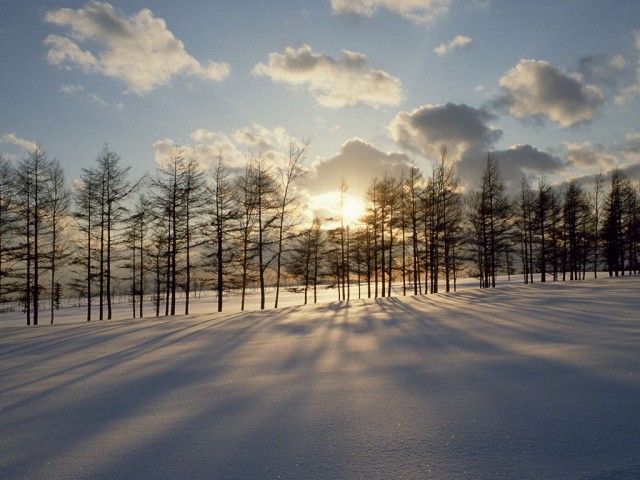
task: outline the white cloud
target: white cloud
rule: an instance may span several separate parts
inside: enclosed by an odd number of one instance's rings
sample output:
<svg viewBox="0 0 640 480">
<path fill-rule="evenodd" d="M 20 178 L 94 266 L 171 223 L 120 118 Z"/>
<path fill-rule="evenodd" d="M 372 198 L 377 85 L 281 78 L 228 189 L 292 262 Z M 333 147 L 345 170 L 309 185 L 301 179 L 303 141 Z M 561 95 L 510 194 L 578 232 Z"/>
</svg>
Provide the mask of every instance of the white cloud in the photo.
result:
<svg viewBox="0 0 640 480">
<path fill-rule="evenodd" d="M 112 105 L 100 96 L 94 93 L 86 92 L 84 86 L 79 84 L 73 85 L 68 84 L 64 84 L 60 86 L 59 91 L 65 95 L 71 96 L 75 96 L 89 100 L 92 103 L 100 106 L 107 107 L 113 106 L 115 108 L 119 110 L 123 109 L 124 105 L 121 103 L 116 103 Z"/>
<path fill-rule="evenodd" d="M 254 125 L 237 129 L 229 135 L 222 132 L 216 132 L 201 128 L 194 131 L 189 135 L 189 140 L 178 145 L 185 155 L 196 155 L 201 165 L 205 169 L 216 164 L 221 154 L 226 165 L 232 169 L 243 168 L 248 154 L 262 155 L 271 165 L 279 166 L 287 157 L 290 140 L 297 141 L 284 128 L 278 127 L 270 129 L 258 124 Z M 161 163 L 175 149 L 177 142 L 166 137 L 154 143 L 156 163 Z"/>
<path fill-rule="evenodd" d="M 470 37 L 462 35 L 456 35 L 453 40 L 447 43 L 441 43 L 438 47 L 434 48 L 434 52 L 439 56 L 443 56 L 455 50 L 469 47 L 473 42 L 473 41 Z"/>
<path fill-rule="evenodd" d="M 255 66 L 252 73 L 259 76 L 267 76 L 275 82 L 279 82 L 306 89 L 320 105 L 331 108 L 339 108 L 363 103 L 374 108 L 397 105 L 404 99 L 400 80 L 381 70 L 371 68 L 366 56 L 361 53 L 343 50 L 341 59 L 335 59 L 328 55 L 313 52 L 310 46 L 303 45 L 298 48 L 287 47 L 284 53 L 270 53 L 268 64 L 260 63 Z"/>
<path fill-rule="evenodd" d="M 49 48 L 47 59 L 50 64 L 65 68 L 77 67 L 88 73 L 100 74 L 121 80 L 126 83 L 130 92 L 141 94 L 151 91 L 157 86 L 169 84 L 174 75 L 192 75 L 217 82 L 229 76 L 230 66 L 225 63 L 208 62 L 204 65 L 187 53 L 182 42 L 169 31 L 164 20 L 155 17 L 148 8 L 128 17 L 108 3 L 92 1 L 77 10 L 66 8 L 49 11 L 45 17 L 46 22 L 68 29 L 67 36 L 49 35 L 44 42 Z M 95 53 L 81 48 L 83 42 L 96 47 Z"/>
<path fill-rule="evenodd" d="M 451 4 L 451 0 L 331 0 L 331 6 L 334 13 L 341 14 L 346 14 L 370 17 L 374 15 L 378 9 L 385 9 L 390 12 L 397 14 L 417 24 L 430 24 L 437 18 L 447 13 Z"/>
<path fill-rule="evenodd" d="M 0 143 L 7 143 L 12 144 L 21 148 L 27 151 L 31 152 L 35 150 L 37 146 L 37 143 L 33 141 L 17 137 L 18 136 L 14 133 L 3 134 L 0 138 Z"/>
<path fill-rule="evenodd" d="M 79 93 L 84 92 L 84 86 L 80 85 L 76 85 L 64 84 L 60 86 L 59 91 L 65 94 L 75 94 Z"/>
<path fill-rule="evenodd" d="M 591 120 L 604 103 L 604 94 L 601 88 L 584 82 L 582 75 L 569 73 L 562 69 L 553 65 L 546 61 L 528 60 L 522 60 L 500 79 L 500 85 L 505 92 L 498 102 L 506 105 L 510 113 L 517 118 L 540 117 L 545 117 L 565 127 L 569 127 L 585 121 Z"/>
</svg>

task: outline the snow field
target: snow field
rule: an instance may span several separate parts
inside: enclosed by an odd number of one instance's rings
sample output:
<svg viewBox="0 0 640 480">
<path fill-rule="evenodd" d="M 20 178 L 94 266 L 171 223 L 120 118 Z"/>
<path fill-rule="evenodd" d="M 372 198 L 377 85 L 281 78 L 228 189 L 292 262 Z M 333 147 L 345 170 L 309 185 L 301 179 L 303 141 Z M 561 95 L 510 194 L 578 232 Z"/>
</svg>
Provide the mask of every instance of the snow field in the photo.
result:
<svg viewBox="0 0 640 480">
<path fill-rule="evenodd" d="M 138 478 L 142 479 L 401 478 L 465 479 L 514 478 L 595 479 L 640 477 L 640 277 L 626 277 L 573 283 L 518 285 L 483 291 L 471 289 L 452 294 L 365 300 L 231 314 L 201 314 L 172 318 L 74 323 L 37 328 L 7 327 L 0 329 L 0 479 L 93 479 Z"/>
</svg>

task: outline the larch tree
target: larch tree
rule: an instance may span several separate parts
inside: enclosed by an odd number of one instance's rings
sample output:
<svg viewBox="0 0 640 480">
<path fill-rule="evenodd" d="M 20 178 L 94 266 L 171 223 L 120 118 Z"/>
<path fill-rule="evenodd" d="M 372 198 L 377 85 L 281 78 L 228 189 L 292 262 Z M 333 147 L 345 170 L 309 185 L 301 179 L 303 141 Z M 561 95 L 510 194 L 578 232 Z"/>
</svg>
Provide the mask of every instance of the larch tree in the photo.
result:
<svg viewBox="0 0 640 480">
<path fill-rule="evenodd" d="M 12 266 L 16 251 L 16 226 L 19 219 L 16 211 L 15 180 L 16 173 L 10 161 L 0 155 L 0 304 L 6 301 L 12 289 L 8 281 L 14 272 Z"/>
<path fill-rule="evenodd" d="M 87 309 L 86 320 L 91 322 L 92 316 L 92 307 L 93 291 L 92 286 L 95 279 L 94 264 L 96 231 L 99 227 L 100 219 L 99 215 L 100 201 L 98 194 L 101 189 L 95 170 L 83 168 L 79 180 L 75 183 L 74 198 L 74 216 L 76 220 L 76 225 L 82 234 L 84 243 L 82 247 L 85 251 L 78 253 L 76 262 L 84 268 L 84 279 L 80 284 L 79 291 L 83 293 L 86 299 L 86 305 Z"/>
<path fill-rule="evenodd" d="M 409 218 L 411 233 L 412 259 L 413 269 L 413 287 L 414 295 L 422 294 L 421 275 L 421 266 L 420 261 L 421 257 L 421 253 L 419 237 L 421 216 L 420 213 L 420 199 L 423 186 L 422 183 L 422 175 L 419 169 L 415 165 L 411 165 L 409 172 L 405 181 L 406 194 L 407 198 L 406 203 L 406 212 Z"/>
<path fill-rule="evenodd" d="M 604 185 L 604 181 L 602 168 L 599 173 L 594 177 L 592 195 L 592 199 L 593 213 L 592 217 L 593 223 L 593 266 L 594 278 L 597 279 L 598 271 L 600 264 L 600 228 L 603 193 Z"/>
<path fill-rule="evenodd" d="M 156 168 L 156 173 L 150 182 L 155 215 L 158 222 L 166 224 L 167 245 L 166 270 L 166 304 L 165 313 L 172 316 L 176 315 L 176 299 L 178 279 L 178 254 L 180 243 L 183 237 L 182 232 L 182 223 L 181 213 L 184 207 L 184 196 L 185 180 L 187 175 L 185 165 L 185 152 L 176 145 Z"/>
<path fill-rule="evenodd" d="M 484 278 L 482 283 L 485 288 L 490 287 L 495 288 L 500 256 L 507 250 L 510 233 L 511 205 L 506 193 L 499 166 L 491 154 L 488 154 L 486 164 L 481 176 L 481 187 L 477 209 L 477 213 L 480 223 L 483 259 L 483 268 Z"/>
<path fill-rule="evenodd" d="M 299 143 L 290 139 L 288 157 L 285 165 L 278 168 L 277 177 L 278 181 L 276 199 L 278 213 L 277 226 L 277 236 L 278 234 L 276 257 L 276 284 L 274 308 L 278 308 L 279 297 L 282 272 L 282 257 L 285 250 L 285 243 L 294 237 L 294 228 L 299 222 L 300 212 L 298 207 L 300 198 L 296 191 L 297 182 L 307 173 L 302 164 L 305 152 L 309 144 L 309 140 Z"/>
<path fill-rule="evenodd" d="M 534 259 L 533 250 L 534 238 L 535 195 L 528 182 L 525 175 L 522 174 L 521 181 L 521 185 L 518 203 L 519 213 L 519 218 L 516 224 L 518 226 L 521 245 L 521 259 L 523 266 L 524 284 L 533 283 L 534 277 Z"/>
<path fill-rule="evenodd" d="M 193 245 L 198 242 L 199 237 L 198 232 L 202 230 L 203 225 L 199 225 L 197 220 L 201 219 L 204 212 L 205 202 L 205 184 L 204 175 L 200 168 L 199 161 L 195 155 L 190 155 L 185 159 L 184 166 L 184 179 L 182 193 L 182 207 L 180 215 L 183 226 L 184 247 L 185 255 L 185 280 L 184 284 L 185 300 L 185 308 L 184 313 L 189 315 L 189 307 L 192 279 L 192 272 L 193 268 L 192 253 Z"/>
<path fill-rule="evenodd" d="M 340 186 L 340 230 L 339 228 L 340 241 L 339 287 L 341 282 L 342 300 L 350 299 L 349 256 L 349 227 L 345 225 L 345 203 L 349 189 L 349 185 L 343 177 Z"/>
<path fill-rule="evenodd" d="M 240 310 L 244 311 L 248 285 L 253 279 L 251 267 L 253 260 L 255 251 L 253 246 L 257 221 L 257 212 L 254 188 L 252 183 L 254 166 L 248 157 L 247 159 L 244 173 L 237 177 L 236 183 L 238 208 L 237 223 L 236 229 L 238 233 L 236 239 L 239 244 L 235 247 L 241 252 L 238 258 L 240 273 L 240 285 L 241 301 Z"/>
<path fill-rule="evenodd" d="M 234 228 L 233 223 L 238 220 L 239 209 L 234 189 L 230 180 L 229 174 L 224 164 L 221 152 L 217 163 L 210 172 L 210 183 L 207 196 L 210 200 L 209 220 L 212 230 L 212 242 L 214 246 L 215 280 L 215 288 L 217 295 L 217 311 L 221 312 L 223 308 L 223 297 L 226 275 L 226 266 L 232 261 L 232 254 L 229 243 Z"/>
<path fill-rule="evenodd" d="M 37 144 L 26 158 L 19 163 L 16 178 L 16 190 L 19 213 L 22 219 L 22 229 L 24 233 L 23 250 L 23 257 L 25 266 L 24 289 L 24 299 L 27 318 L 27 325 L 31 325 L 33 314 L 33 325 L 39 325 L 40 294 L 43 287 L 41 283 L 41 274 L 43 257 L 42 244 L 46 235 L 46 227 L 45 218 L 48 202 L 46 185 L 49 180 L 51 162 Z"/>
<path fill-rule="evenodd" d="M 432 293 L 436 293 L 438 289 L 439 266 L 443 266 L 445 277 L 445 289 L 448 293 L 451 288 L 451 280 L 455 278 L 456 257 L 455 259 L 456 246 L 459 240 L 459 231 L 461 219 L 462 203 L 460 192 L 460 182 L 455 173 L 455 169 L 449 158 L 447 145 L 443 145 L 440 149 L 440 162 L 434 166 L 432 185 L 432 199 L 435 215 L 434 224 L 435 228 L 433 234 L 432 243 L 435 249 L 432 261 Z"/>
<path fill-rule="evenodd" d="M 568 269 L 570 276 L 570 280 L 577 280 L 582 278 L 582 273 L 586 265 L 588 246 L 588 239 L 586 235 L 586 228 L 590 221 L 589 214 L 589 207 L 586 195 L 581 187 L 575 179 L 571 179 L 565 192 L 563 204 L 564 240 L 563 269 L 563 279 Z"/>
<path fill-rule="evenodd" d="M 257 239 L 255 243 L 256 255 L 258 262 L 258 267 L 260 298 L 260 309 L 266 309 L 266 272 L 275 257 L 269 250 L 274 243 L 273 231 L 278 219 L 277 203 L 275 199 L 276 189 L 276 182 L 273 176 L 271 169 L 267 164 L 265 157 L 258 155 L 251 159 L 253 166 L 250 170 L 252 175 L 250 184 L 253 191 L 253 199 L 255 203 Z"/>
<path fill-rule="evenodd" d="M 106 296 L 107 319 L 112 319 L 112 289 L 114 265 L 117 259 L 116 250 L 119 241 L 118 236 L 122 224 L 126 217 L 125 200 L 135 188 L 136 184 L 132 185 L 128 179 L 130 168 L 120 166 L 121 159 L 118 154 L 105 145 L 102 151 L 97 157 L 96 162 L 95 174 L 99 182 L 100 236 L 99 288 L 100 302 L 99 320 L 104 320 L 104 301 Z"/>
<path fill-rule="evenodd" d="M 49 254 L 50 284 L 50 324 L 54 324 L 55 310 L 54 305 L 56 297 L 60 295 L 57 278 L 58 267 L 62 266 L 68 258 L 70 254 L 66 238 L 63 231 L 68 222 L 72 199 L 71 192 L 66 184 L 64 172 L 58 161 L 54 159 L 50 165 L 49 180 L 47 184 L 48 191 L 47 195 L 48 201 L 48 220 L 50 228 L 50 250 Z"/>
</svg>

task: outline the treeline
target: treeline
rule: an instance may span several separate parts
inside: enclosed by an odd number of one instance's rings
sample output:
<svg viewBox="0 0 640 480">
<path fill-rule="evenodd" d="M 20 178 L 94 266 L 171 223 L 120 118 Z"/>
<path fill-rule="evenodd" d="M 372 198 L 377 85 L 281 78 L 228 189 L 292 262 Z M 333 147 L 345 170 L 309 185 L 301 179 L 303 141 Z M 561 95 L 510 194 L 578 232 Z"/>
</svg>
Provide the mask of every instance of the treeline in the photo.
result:
<svg viewBox="0 0 640 480">
<path fill-rule="evenodd" d="M 111 318 L 115 287 L 126 284 L 133 317 L 176 315 L 176 297 L 184 296 L 184 314 L 189 312 L 189 300 L 196 288 L 216 290 L 216 311 L 223 311 L 223 300 L 232 292 L 239 294 L 242 311 L 251 288 L 260 291 L 260 308 L 267 308 L 267 287 L 274 289 L 273 307 L 277 308 L 285 279 L 304 295 L 304 303 L 316 301 L 320 284 L 334 286 L 339 300 L 367 297 L 431 293 L 455 290 L 460 274 L 475 276 L 482 288 L 495 287 L 498 274 L 521 275 L 524 282 L 581 279 L 604 268 L 612 275 L 637 274 L 640 227 L 638 213 L 639 188 L 620 170 L 612 170 L 607 186 L 602 172 L 588 187 L 573 180 L 556 189 L 541 178 L 531 186 L 524 175 L 517 195 L 508 194 L 497 163 L 489 153 L 478 190 L 464 192 L 444 146 L 429 175 L 412 165 L 401 175 L 373 179 L 366 194 L 366 215 L 348 225 L 344 212 L 349 186 L 345 180 L 340 186 L 341 202 L 339 219 L 308 218 L 302 185 L 307 170 L 302 163 L 309 142 L 291 141 L 288 152 L 276 159 L 256 154 L 248 155 L 244 169 L 228 169 L 221 154 L 215 166 L 205 171 L 195 156 L 176 146 L 153 173 L 134 181 L 118 155 L 105 146 L 92 166 L 84 169 L 71 189 L 57 160 L 49 158 L 38 146 L 16 165 L 0 157 L 0 305 L 20 301 L 28 324 L 38 325 L 40 312 L 48 305 L 50 324 L 63 296 L 84 298 L 87 322 L 97 310 L 98 320 Z M 143 311 L 151 299 L 153 312 Z"/>
</svg>

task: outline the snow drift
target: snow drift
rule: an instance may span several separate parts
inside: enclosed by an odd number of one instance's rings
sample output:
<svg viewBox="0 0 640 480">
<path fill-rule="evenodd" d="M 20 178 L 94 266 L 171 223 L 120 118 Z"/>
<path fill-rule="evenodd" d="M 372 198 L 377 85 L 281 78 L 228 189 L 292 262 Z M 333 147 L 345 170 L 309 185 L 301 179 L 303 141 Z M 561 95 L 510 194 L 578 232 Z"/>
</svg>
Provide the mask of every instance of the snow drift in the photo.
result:
<svg viewBox="0 0 640 480">
<path fill-rule="evenodd" d="M 0 329 L 0 479 L 150 479 L 393 478 L 475 479 L 492 478 L 639 478 L 640 467 L 640 277 L 625 277 L 577 283 L 540 284 L 427 296 L 356 301 L 240 314 L 214 314 L 161 319 L 97 322 L 33 328 L 7 327 Z"/>
</svg>

